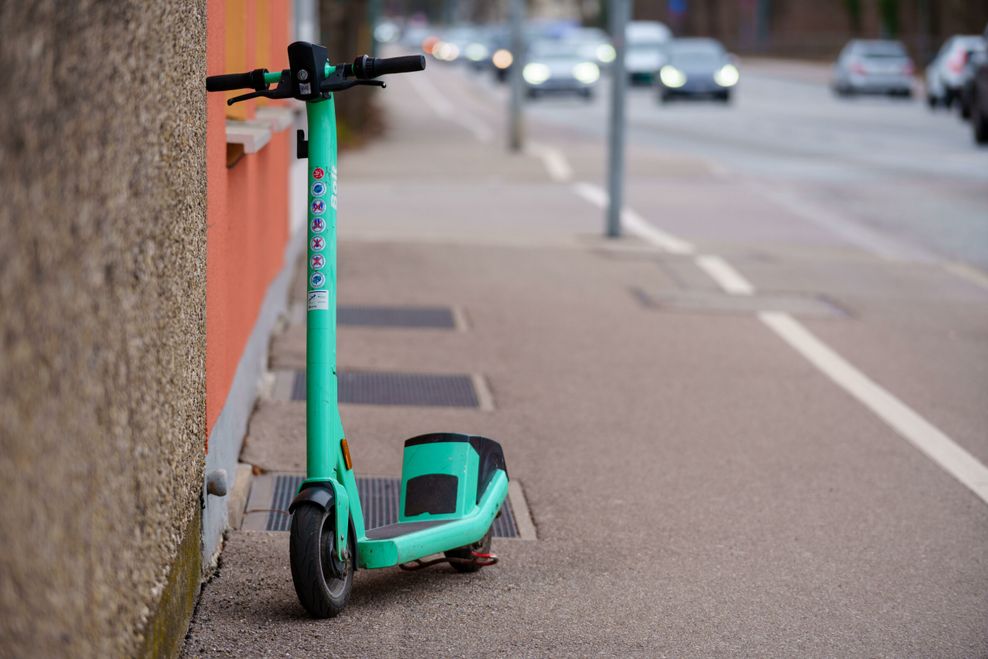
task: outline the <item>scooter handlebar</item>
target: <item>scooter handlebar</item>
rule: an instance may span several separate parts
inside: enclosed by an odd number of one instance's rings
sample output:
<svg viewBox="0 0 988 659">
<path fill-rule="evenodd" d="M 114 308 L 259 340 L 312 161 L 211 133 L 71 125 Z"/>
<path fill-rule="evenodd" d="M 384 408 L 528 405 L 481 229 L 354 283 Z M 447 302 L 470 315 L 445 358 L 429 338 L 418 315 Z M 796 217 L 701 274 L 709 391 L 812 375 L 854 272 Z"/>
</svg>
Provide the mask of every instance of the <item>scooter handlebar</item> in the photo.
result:
<svg viewBox="0 0 988 659">
<path fill-rule="evenodd" d="M 388 58 L 372 58 L 365 55 L 354 60 L 352 70 L 354 77 L 360 79 L 370 79 L 383 75 L 423 71 L 426 67 L 426 60 L 424 55 L 413 55 Z"/>
</svg>

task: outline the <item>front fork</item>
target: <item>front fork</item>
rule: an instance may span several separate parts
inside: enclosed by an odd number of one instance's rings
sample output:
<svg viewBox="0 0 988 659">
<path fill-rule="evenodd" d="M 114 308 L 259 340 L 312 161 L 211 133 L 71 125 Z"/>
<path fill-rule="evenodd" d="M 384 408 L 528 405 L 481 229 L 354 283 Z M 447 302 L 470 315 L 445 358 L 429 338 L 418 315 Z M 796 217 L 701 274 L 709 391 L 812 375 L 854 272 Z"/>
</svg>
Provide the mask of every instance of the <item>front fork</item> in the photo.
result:
<svg viewBox="0 0 988 659">
<path fill-rule="evenodd" d="M 351 517 L 358 539 L 364 534 L 362 511 L 353 473 L 343 454 L 344 433 L 338 405 L 338 381 L 336 367 L 337 259 L 336 221 L 337 217 L 337 157 L 335 104 L 332 94 L 329 99 L 306 103 L 308 125 L 307 271 L 306 406 L 307 436 L 307 475 L 302 487 L 319 483 L 328 484 L 333 488 L 338 559 L 344 559 Z"/>
</svg>

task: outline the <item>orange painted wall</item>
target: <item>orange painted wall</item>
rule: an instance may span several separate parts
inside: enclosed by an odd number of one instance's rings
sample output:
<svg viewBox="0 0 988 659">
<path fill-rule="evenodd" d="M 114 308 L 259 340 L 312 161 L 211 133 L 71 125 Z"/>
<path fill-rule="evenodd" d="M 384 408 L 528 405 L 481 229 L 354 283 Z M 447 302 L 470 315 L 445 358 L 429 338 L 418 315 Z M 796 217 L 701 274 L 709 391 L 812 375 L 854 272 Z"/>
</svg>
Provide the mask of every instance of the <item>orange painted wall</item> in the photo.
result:
<svg viewBox="0 0 988 659">
<path fill-rule="evenodd" d="M 209 94 L 207 98 L 207 201 L 206 417 L 208 436 L 225 404 L 240 358 L 255 324 L 268 287 L 284 265 L 283 256 L 289 235 L 288 208 L 289 169 L 292 155 L 288 130 L 275 133 L 269 143 L 257 153 L 245 155 L 232 169 L 226 166 L 225 124 L 227 113 L 224 94 Z M 263 67 L 273 71 L 288 67 L 286 49 L 291 37 L 291 0 L 207 0 L 207 71 L 209 75 L 229 72 L 227 43 L 238 44 L 234 58 L 247 65 L 242 70 Z M 246 20 L 229 21 L 238 34 L 228 33 L 227 11 L 244 11 Z M 258 61 L 258 42 L 269 48 L 268 61 Z M 253 117 L 256 101 L 245 103 L 248 118 Z M 266 39 L 258 39 L 258 30 L 265 30 Z"/>
</svg>

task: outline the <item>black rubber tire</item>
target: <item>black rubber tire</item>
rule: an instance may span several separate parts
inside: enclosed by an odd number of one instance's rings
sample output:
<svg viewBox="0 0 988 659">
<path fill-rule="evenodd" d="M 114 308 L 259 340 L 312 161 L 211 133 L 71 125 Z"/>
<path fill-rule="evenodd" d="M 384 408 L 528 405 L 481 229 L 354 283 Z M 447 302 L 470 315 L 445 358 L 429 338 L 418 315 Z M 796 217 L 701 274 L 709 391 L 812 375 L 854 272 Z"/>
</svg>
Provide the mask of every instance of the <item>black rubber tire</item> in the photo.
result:
<svg viewBox="0 0 988 659">
<path fill-rule="evenodd" d="M 975 141 L 979 145 L 984 145 L 988 144 L 988 116 L 979 108 L 975 108 L 972 113 L 971 121 L 972 123 Z"/>
<path fill-rule="evenodd" d="M 290 562 L 293 581 L 299 601 L 308 613 L 315 618 L 331 618 L 341 613 L 349 601 L 356 564 L 356 554 L 353 534 L 351 528 L 347 559 L 341 564 L 335 559 L 334 546 L 335 526 L 333 522 L 333 513 L 314 505 L 302 505 L 293 512 L 290 534 Z M 333 573 L 334 569 L 344 572 L 342 578 Z"/>
<path fill-rule="evenodd" d="M 470 545 L 444 552 L 445 557 L 449 559 L 473 559 L 471 552 L 475 551 L 481 553 L 489 553 L 492 545 L 492 526 L 481 539 Z M 458 561 L 451 561 L 450 564 L 457 572 L 464 573 L 473 573 L 480 570 L 481 566 L 471 563 L 462 563 Z"/>
</svg>

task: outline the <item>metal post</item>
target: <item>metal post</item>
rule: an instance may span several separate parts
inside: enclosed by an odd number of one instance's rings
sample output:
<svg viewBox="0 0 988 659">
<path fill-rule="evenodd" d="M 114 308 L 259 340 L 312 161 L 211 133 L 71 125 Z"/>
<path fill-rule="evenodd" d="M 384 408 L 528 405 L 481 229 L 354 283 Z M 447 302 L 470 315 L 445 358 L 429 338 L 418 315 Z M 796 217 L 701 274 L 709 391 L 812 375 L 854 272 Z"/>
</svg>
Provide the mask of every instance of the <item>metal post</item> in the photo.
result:
<svg viewBox="0 0 988 659">
<path fill-rule="evenodd" d="M 380 0 L 368 0 L 367 4 L 368 12 L 368 18 L 370 33 L 370 57 L 377 57 L 378 53 L 378 43 L 376 31 L 378 23 L 380 22 Z"/>
<path fill-rule="evenodd" d="M 524 91 L 522 72 L 524 66 L 526 46 L 523 29 L 525 14 L 525 0 L 510 0 L 510 8 L 511 50 L 513 61 L 509 72 L 510 78 L 509 127 L 509 150 L 516 152 L 522 151 L 524 143 L 524 129 L 522 111 L 522 106 Z"/>
<path fill-rule="evenodd" d="M 607 215 L 606 236 L 613 238 L 619 237 L 621 233 L 621 210 L 623 206 L 625 119 L 625 103 L 627 84 L 627 74 L 625 62 L 626 50 L 626 28 L 630 17 L 633 0 L 610 0 L 610 23 L 612 40 L 615 48 L 616 56 L 612 69 L 612 88 L 609 139 L 609 205 Z"/>
</svg>

